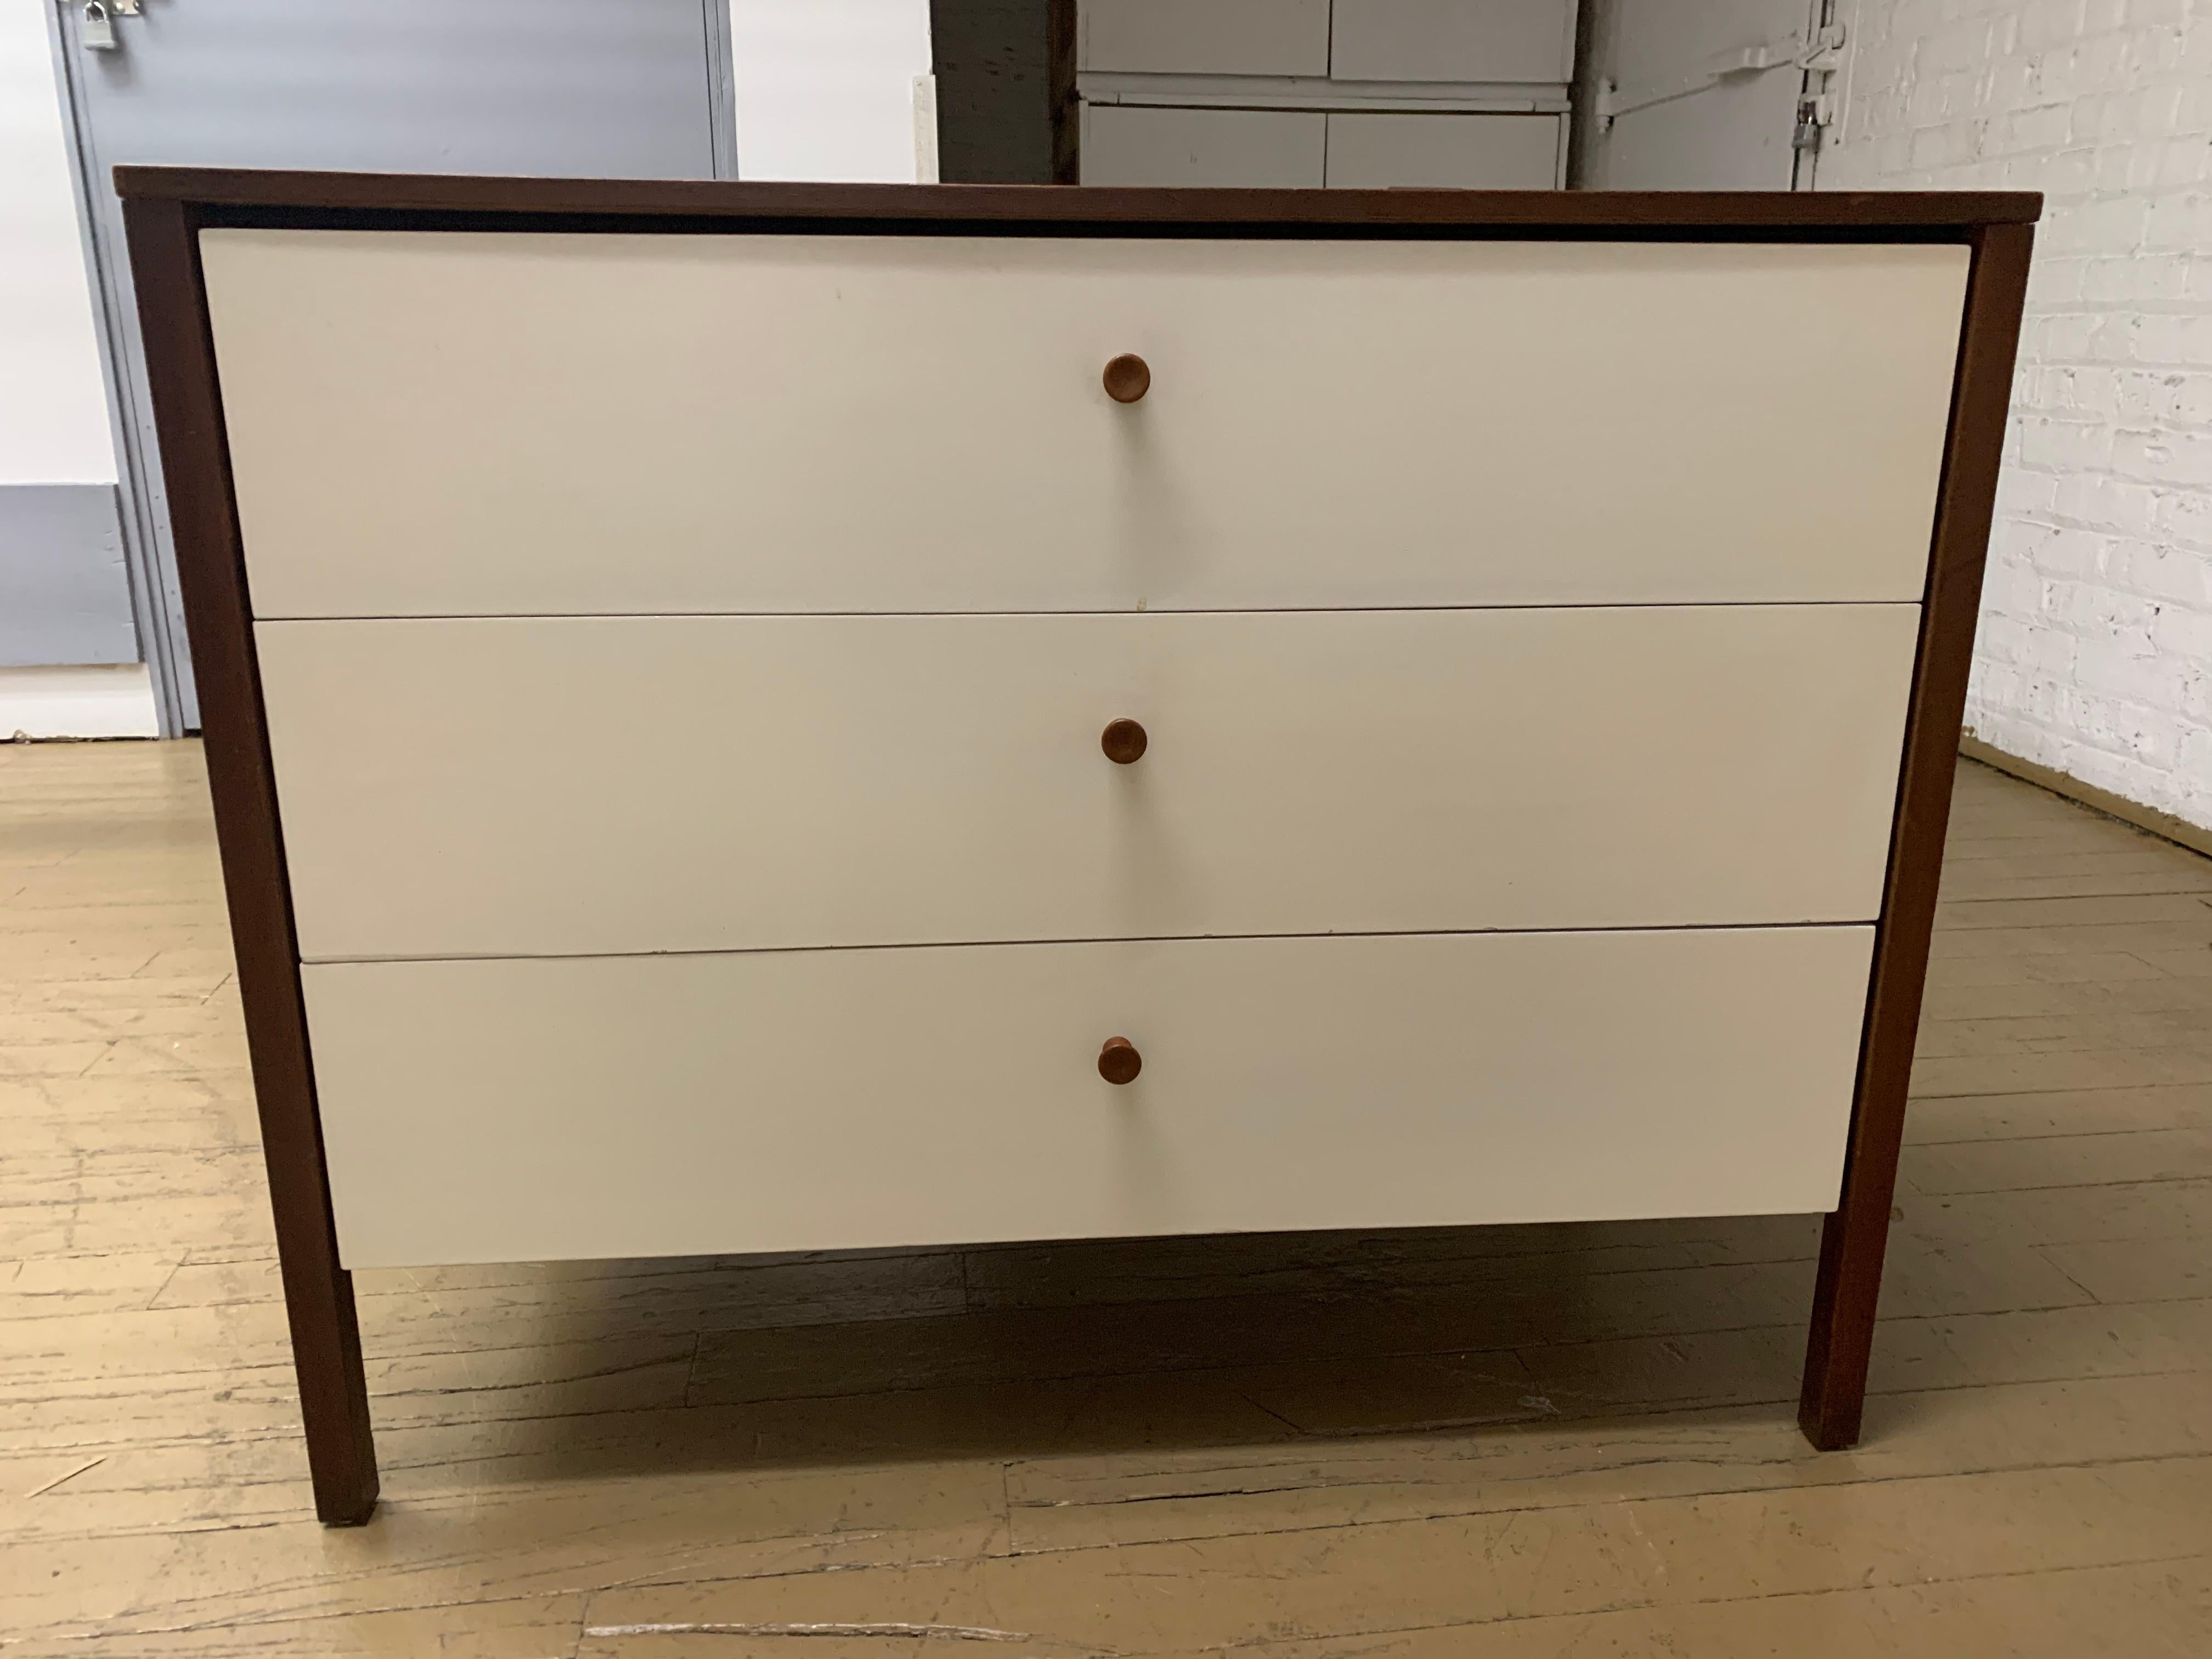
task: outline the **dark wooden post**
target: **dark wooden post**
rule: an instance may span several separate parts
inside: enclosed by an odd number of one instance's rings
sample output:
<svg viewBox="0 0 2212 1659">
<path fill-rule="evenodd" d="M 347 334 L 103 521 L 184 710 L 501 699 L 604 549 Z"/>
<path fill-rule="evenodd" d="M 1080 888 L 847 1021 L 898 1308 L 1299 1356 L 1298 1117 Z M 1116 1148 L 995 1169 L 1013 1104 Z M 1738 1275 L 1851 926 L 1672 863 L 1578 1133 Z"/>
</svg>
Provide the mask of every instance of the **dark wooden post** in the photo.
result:
<svg viewBox="0 0 2212 1659">
<path fill-rule="evenodd" d="M 178 201 L 136 199 L 125 203 L 126 232 L 204 736 L 204 744 L 317 1512 L 328 1525 L 359 1525 L 374 1512 L 379 1486 L 350 1274 L 340 1266 L 310 1059 L 290 898 L 200 265 L 197 210 Z"/>
<path fill-rule="evenodd" d="M 1892 1208 L 1989 533 L 2009 405 L 2013 369 L 2033 233 L 2025 223 L 1983 226 L 1975 236 L 1887 880 L 1876 940 L 1841 1204 L 1826 1220 L 1800 1408 L 1801 1426 L 1815 1447 L 1833 1450 L 1858 1439 Z"/>
</svg>

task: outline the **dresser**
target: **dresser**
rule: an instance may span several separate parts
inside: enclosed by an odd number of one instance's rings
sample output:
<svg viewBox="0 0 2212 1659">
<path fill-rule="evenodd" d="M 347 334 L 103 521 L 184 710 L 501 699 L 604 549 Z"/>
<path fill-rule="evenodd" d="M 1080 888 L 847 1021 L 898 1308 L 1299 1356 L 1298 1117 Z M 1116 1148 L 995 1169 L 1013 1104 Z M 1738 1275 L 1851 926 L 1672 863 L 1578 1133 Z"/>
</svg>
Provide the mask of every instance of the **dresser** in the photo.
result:
<svg viewBox="0 0 2212 1659">
<path fill-rule="evenodd" d="M 362 1521 L 377 1492 L 351 1268 L 1091 1237 L 1786 1212 L 1826 1214 L 1801 1420 L 1820 1447 L 1856 1439 L 2031 233 L 2034 197 L 1607 195 L 645 184 L 122 169 L 120 173 L 187 613 L 319 1515 Z"/>
</svg>

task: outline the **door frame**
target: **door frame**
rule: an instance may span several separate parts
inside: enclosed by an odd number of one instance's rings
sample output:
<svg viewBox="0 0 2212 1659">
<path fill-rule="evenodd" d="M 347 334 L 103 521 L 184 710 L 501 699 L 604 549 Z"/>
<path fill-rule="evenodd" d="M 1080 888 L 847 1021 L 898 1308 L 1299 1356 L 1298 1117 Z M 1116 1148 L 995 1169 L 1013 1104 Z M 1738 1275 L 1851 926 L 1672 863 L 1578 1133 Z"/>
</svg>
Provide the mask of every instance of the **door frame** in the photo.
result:
<svg viewBox="0 0 2212 1659">
<path fill-rule="evenodd" d="M 95 303 L 96 337 L 118 471 L 118 514 L 131 609 L 142 660 L 148 665 L 161 738 L 178 738 L 198 728 L 198 703 L 190 674 L 190 653 L 173 558 L 163 559 L 159 550 L 167 511 L 152 411 L 138 392 L 146 383 L 143 356 L 134 355 L 129 322 L 136 304 L 120 255 L 123 231 L 119 211 L 111 221 L 102 207 L 112 196 L 98 179 L 81 56 L 63 13 L 82 0 L 46 0 L 46 25 L 57 89 L 63 104 L 72 187 L 85 263 Z M 731 46 L 730 0 L 702 0 L 713 178 L 737 179 L 734 72 Z"/>
<path fill-rule="evenodd" d="M 184 674 L 185 652 L 180 599 L 172 585 L 161 582 L 148 475 L 138 450 L 142 425 L 146 442 L 153 442 L 150 413 L 133 410 L 130 375 L 125 371 L 129 337 L 125 321 L 131 300 L 99 233 L 100 198 L 94 193 L 79 66 L 62 12 L 76 0 L 46 0 L 47 30 L 58 94 L 62 100 L 71 181 L 86 270 L 94 294 L 96 337 L 118 474 L 118 511 L 131 611 L 141 659 L 148 665 L 161 737 L 180 737 L 187 731 Z"/>
</svg>

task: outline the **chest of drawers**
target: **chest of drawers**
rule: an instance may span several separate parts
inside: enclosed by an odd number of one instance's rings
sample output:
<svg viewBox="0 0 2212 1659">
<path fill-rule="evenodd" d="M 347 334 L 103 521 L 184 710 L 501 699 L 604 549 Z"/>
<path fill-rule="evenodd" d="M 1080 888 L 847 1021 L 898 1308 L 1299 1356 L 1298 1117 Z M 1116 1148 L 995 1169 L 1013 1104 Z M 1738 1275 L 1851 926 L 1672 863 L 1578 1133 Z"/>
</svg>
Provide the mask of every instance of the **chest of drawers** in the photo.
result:
<svg viewBox="0 0 2212 1659">
<path fill-rule="evenodd" d="M 320 1513 L 363 1519 L 376 1487 L 348 1270 L 362 1266 L 897 1246 L 1017 1239 L 1796 1212 L 1828 1213 L 1802 1420 L 1820 1445 L 1856 1437 L 2034 198 L 1612 197 L 586 184 L 124 170 L 125 194 Z"/>
</svg>

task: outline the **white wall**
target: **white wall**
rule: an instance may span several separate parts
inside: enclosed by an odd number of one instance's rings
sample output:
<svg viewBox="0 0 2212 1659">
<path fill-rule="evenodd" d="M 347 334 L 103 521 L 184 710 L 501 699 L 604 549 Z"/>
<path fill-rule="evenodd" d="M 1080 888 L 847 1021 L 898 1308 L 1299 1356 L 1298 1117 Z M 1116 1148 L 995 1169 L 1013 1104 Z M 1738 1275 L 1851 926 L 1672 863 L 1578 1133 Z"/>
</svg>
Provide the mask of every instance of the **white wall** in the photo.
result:
<svg viewBox="0 0 2212 1659">
<path fill-rule="evenodd" d="M 919 175 L 914 97 L 914 81 L 932 72 L 929 0 L 731 0 L 731 46 L 734 69 L 738 171 L 741 179 L 914 182 Z M 933 177 L 934 144 L 924 161 Z"/>
<path fill-rule="evenodd" d="M 1840 129 L 1819 166 L 1821 188 L 2027 188 L 2045 192 L 1966 720 L 1991 745 L 2201 825 L 2212 827 L 2212 0 L 1844 0 L 1851 40 Z"/>
<path fill-rule="evenodd" d="M 92 288 L 82 251 L 44 0 L 0 0 L 0 485 L 115 483 L 118 474 L 96 334 Z M 0 742 L 16 737 L 152 737 L 157 730 L 150 681 L 143 664 L 112 668 L 0 668 Z"/>
<path fill-rule="evenodd" d="M 8 0 L 0 5 L 0 483 L 112 483 L 118 477 L 96 338 L 90 285 L 83 258 L 45 13 L 52 0 Z"/>
</svg>

